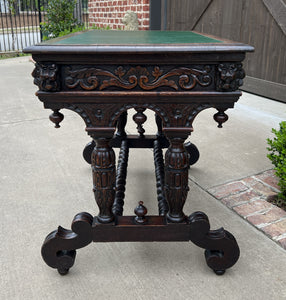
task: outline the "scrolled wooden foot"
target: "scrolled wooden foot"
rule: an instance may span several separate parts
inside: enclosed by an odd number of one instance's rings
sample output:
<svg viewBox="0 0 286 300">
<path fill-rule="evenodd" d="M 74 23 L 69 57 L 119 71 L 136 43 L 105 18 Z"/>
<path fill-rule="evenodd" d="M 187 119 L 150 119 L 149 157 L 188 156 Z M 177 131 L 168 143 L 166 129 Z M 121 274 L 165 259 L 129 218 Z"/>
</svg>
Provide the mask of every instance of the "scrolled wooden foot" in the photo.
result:
<svg viewBox="0 0 286 300">
<path fill-rule="evenodd" d="M 218 275 L 224 274 L 225 270 L 233 266 L 237 262 L 240 253 L 239 248 L 235 239 L 232 234 L 222 228 L 215 230 L 210 230 L 210 226 L 208 218 L 203 212 L 195 212 L 189 216 L 189 221 L 191 225 L 190 239 L 193 243 L 202 248 L 206 249 L 205 254 L 206 261 L 208 266 Z"/>
<path fill-rule="evenodd" d="M 46 238 L 44 242 L 41 250 L 42 256 L 47 265 L 53 268 L 56 268 L 61 275 L 67 274 L 69 270 L 73 265 L 75 260 L 76 253 L 75 249 L 81 248 L 91 243 L 92 239 L 92 229 L 93 217 L 89 214 L 84 212 L 76 215 L 73 220 L 71 228 L 73 230 L 68 230 L 59 226 L 58 229 L 50 233 Z"/>
</svg>

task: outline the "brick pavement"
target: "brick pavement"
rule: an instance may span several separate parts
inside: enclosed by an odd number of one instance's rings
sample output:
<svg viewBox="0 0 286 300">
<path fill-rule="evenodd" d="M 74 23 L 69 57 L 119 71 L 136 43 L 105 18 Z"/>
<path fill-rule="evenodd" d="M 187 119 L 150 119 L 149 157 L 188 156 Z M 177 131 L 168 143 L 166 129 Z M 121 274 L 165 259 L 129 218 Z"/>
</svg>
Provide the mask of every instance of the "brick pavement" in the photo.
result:
<svg viewBox="0 0 286 300">
<path fill-rule="evenodd" d="M 274 170 L 267 170 L 265 172 L 238 180 L 237 181 L 217 186 L 209 189 L 208 192 L 216 198 L 249 222 L 251 224 L 271 238 L 272 240 L 276 242 L 286 250 L 286 212 L 271 203 L 267 202 L 267 197 L 275 195 L 279 192 L 278 180 L 274 173 Z"/>
</svg>

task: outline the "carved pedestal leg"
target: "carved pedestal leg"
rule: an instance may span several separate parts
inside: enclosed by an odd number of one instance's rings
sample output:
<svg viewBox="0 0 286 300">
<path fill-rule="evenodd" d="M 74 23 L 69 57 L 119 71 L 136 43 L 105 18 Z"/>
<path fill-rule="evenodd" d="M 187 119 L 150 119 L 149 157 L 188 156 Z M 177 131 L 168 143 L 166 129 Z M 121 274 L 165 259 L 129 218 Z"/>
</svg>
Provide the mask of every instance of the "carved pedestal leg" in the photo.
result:
<svg viewBox="0 0 286 300">
<path fill-rule="evenodd" d="M 235 239 L 232 234 L 222 228 L 215 230 L 210 230 L 210 226 L 208 218 L 204 213 L 200 212 L 195 212 L 189 216 L 189 221 L 191 225 L 190 239 L 193 243 L 202 248 L 206 249 L 205 254 L 206 261 L 208 266 L 218 275 L 224 274 L 225 270 L 233 266 L 237 262 L 240 253 L 239 248 Z"/>
<path fill-rule="evenodd" d="M 190 129 L 185 129 L 183 128 L 178 130 L 169 128 L 171 129 L 163 129 L 170 143 L 170 145 L 165 155 L 165 193 L 166 197 L 169 207 L 169 212 L 167 213 L 167 217 L 168 221 L 176 223 L 182 222 L 185 220 L 185 216 L 183 212 L 183 206 L 184 206 L 189 188 L 188 185 L 188 179 L 189 159 L 187 151 L 185 150 L 184 143 L 190 132 Z"/>
<path fill-rule="evenodd" d="M 86 213 L 80 213 L 75 216 L 71 226 L 73 230 L 68 230 L 61 227 L 54 231 L 49 234 L 46 238 L 43 244 L 41 252 L 44 260 L 49 266 L 53 268 L 57 268 L 59 273 L 62 275 L 68 274 L 69 268 L 73 266 L 76 254 L 75 250 L 83 247 L 91 243 L 92 239 L 92 226 L 93 218 L 90 214 Z"/>
<path fill-rule="evenodd" d="M 110 135 L 106 137 L 95 138 L 96 146 L 92 153 L 92 169 L 93 175 L 94 193 L 97 204 L 99 208 L 99 212 L 97 220 L 102 223 L 109 223 L 114 220 L 114 216 L 112 212 L 112 206 L 114 201 L 115 193 L 116 167 L 115 169 L 115 154 L 113 150 L 109 145 L 109 143 L 113 135 L 113 131 Z M 100 136 L 101 132 L 97 132 L 97 136 Z M 106 132 L 102 133 L 106 135 Z"/>
</svg>

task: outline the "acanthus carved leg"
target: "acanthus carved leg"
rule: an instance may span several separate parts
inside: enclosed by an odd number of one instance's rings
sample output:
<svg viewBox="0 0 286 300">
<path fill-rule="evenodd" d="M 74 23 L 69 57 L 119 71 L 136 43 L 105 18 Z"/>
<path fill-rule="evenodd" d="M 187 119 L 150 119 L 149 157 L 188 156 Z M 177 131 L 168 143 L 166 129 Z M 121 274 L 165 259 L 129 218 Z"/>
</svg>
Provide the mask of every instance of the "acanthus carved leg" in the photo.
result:
<svg viewBox="0 0 286 300">
<path fill-rule="evenodd" d="M 188 184 L 188 179 L 189 159 L 188 154 L 184 146 L 184 142 L 190 133 L 190 129 L 180 128 L 165 128 L 164 131 L 170 143 L 170 145 L 165 155 L 165 194 L 169 207 L 169 212 L 167 213 L 167 217 L 168 221 L 176 223 L 184 222 L 185 218 L 183 211 L 183 207 L 185 203 L 189 189 Z"/>
<path fill-rule="evenodd" d="M 44 242 L 41 250 L 42 256 L 47 265 L 53 268 L 56 268 L 61 275 L 64 275 L 68 273 L 69 269 L 73 266 L 76 254 L 75 250 L 83 247 L 87 245 L 92 242 L 92 228 L 93 218 L 90 214 L 86 213 L 80 213 L 75 216 L 71 225 L 72 230 L 68 230 L 63 228 L 59 226 L 58 229 L 50 233 L 46 238 Z"/>
<path fill-rule="evenodd" d="M 114 219 L 114 215 L 112 211 L 112 207 L 114 202 L 115 194 L 116 173 L 115 160 L 115 154 L 113 150 L 109 145 L 109 143 L 113 136 L 113 132 L 107 137 L 99 138 L 95 138 L 96 146 L 92 153 L 92 166 L 94 190 L 95 199 L 99 208 L 99 213 L 97 218 L 100 223 L 111 223 Z M 100 137 L 100 129 L 98 133 Z"/>
<path fill-rule="evenodd" d="M 191 226 L 190 235 L 190 240 L 195 244 L 200 247 L 205 249 L 205 256 L 207 264 L 217 275 L 223 275 L 226 269 L 232 267 L 237 261 L 239 257 L 240 253 L 238 245 L 235 239 L 232 234 L 222 228 L 215 230 L 210 230 L 210 226 L 208 218 L 203 212 L 195 212 L 189 216 L 189 222 Z"/>
</svg>

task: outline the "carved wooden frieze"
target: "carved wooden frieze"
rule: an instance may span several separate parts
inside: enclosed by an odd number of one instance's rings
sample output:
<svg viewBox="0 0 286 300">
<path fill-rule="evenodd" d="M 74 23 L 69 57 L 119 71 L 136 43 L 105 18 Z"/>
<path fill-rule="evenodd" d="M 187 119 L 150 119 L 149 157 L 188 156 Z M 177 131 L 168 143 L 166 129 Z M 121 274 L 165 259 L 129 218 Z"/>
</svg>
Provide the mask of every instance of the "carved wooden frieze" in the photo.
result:
<svg viewBox="0 0 286 300">
<path fill-rule="evenodd" d="M 41 63 L 37 62 L 35 65 L 35 69 L 33 70 L 32 75 L 34 78 L 34 84 L 38 86 L 40 91 L 53 92 L 58 91 L 60 87 L 59 85 L 58 74 L 58 68 L 57 64 L 53 63 Z"/>
<path fill-rule="evenodd" d="M 206 65 L 196 65 L 198 66 L 184 67 L 178 67 L 174 68 L 169 66 L 162 67 L 156 66 L 151 66 L 147 67 L 143 66 L 103 66 L 99 67 L 89 66 L 65 66 L 63 72 L 64 81 L 63 84 L 66 90 L 74 89 L 81 90 L 97 90 L 101 91 L 110 89 L 135 90 L 141 90 L 148 91 L 155 90 L 159 88 L 166 88 L 170 90 L 191 90 L 197 87 L 205 88 L 210 86 L 215 81 L 213 80 L 214 74 L 213 67 Z"/>
<path fill-rule="evenodd" d="M 227 92 L 235 91 L 242 85 L 245 74 L 241 63 L 221 63 L 215 67 L 212 65 L 200 65 L 184 67 L 176 67 L 176 68 L 153 66 L 148 67 L 142 66 L 114 66 L 104 67 L 84 66 L 80 65 L 74 66 L 64 66 L 62 73 L 62 84 L 63 90 L 83 90 L 87 91 L 96 90 L 100 91 L 109 90 L 138 90 L 151 91 L 161 88 L 176 91 L 203 90 L 210 90 L 215 87 L 216 91 Z M 60 73 L 59 66 L 54 63 L 41 63 L 37 62 L 33 71 L 34 83 L 38 86 L 40 91 L 51 92 L 55 92 L 60 90 Z M 216 76 L 214 70 L 216 69 Z"/>
<path fill-rule="evenodd" d="M 133 104 L 123 104 L 119 103 L 115 104 L 104 104 L 106 103 L 98 104 L 99 103 L 94 104 L 82 103 L 75 104 L 61 103 L 62 107 L 73 111 L 80 115 L 84 121 L 87 128 L 98 127 L 115 127 L 116 123 L 120 116 L 122 114 L 128 110 L 133 108 L 138 111 L 148 109 L 154 111 L 163 122 L 164 127 L 186 127 L 190 128 L 197 114 L 203 110 L 214 106 L 210 103 L 197 104 L 197 103 L 187 105 L 177 103 L 172 105 L 165 103 L 155 104 L 151 103 Z"/>
<path fill-rule="evenodd" d="M 165 127 L 184 127 L 184 126 L 188 127 L 192 127 L 192 124 L 197 114 L 203 110 L 214 106 L 210 103 L 194 104 L 184 105 L 186 104 L 161 104 L 145 103 L 143 104 L 131 104 L 119 105 L 116 110 L 115 105 L 112 109 L 110 105 L 109 118 L 109 123 L 105 126 L 112 126 L 115 124 L 115 120 L 125 111 L 132 108 L 138 109 L 142 108 L 143 109 L 150 109 L 154 111 L 161 119 Z"/>
<path fill-rule="evenodd" d="M 150 91 L 158 89 L 165 89 L 173 91 L 208 90 L 216 90 L 222 92 L 228 92 L 235 91 L 242 85 L 245 74 L 241 63 L 221 63 L 216 66 L 212 65 L 204 65 L 180 66 L 175 68 L 168 66 L 147 66 L 101 66 L 97 67 L 93 66 L 75 65 L 63 66 L 61 73 L 59 65 L 52 63 L 41 63 L 37 62 L 33 71 L 34 83 L 38 86 L 40 91 L 53 92 L 64 90 L 104 91 L 107 90 L 139 90 Z"/>
<path fill-rule="evenodd" d="M 237 90 L 239 87 L 243 85 L 243 80 L 241 80 L 245 77 L 245 73 L 242 67 L 242 63 L 222 63 L 218 65 L 217 70 L 218 74 L 217 75 L 216 90 L 221 91 L 229 92 Z"/>
</svg>

